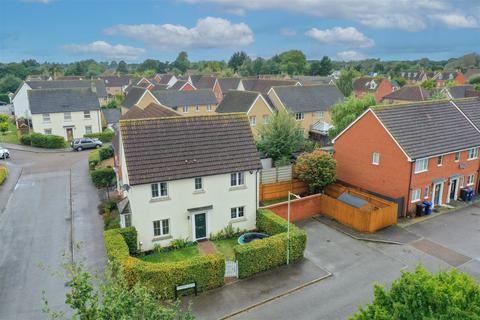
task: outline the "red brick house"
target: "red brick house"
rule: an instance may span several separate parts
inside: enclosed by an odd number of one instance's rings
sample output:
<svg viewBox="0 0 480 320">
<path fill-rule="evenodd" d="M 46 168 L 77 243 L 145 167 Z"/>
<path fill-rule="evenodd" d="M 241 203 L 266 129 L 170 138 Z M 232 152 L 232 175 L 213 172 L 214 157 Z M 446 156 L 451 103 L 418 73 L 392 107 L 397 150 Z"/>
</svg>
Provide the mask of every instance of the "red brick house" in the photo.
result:
<svg viewBox="0 0 480 320">
<path fill-rule="evenodd" d="M 192 91 L 197 89 L 192 85 L 192 84 L 185 80 L 178 80 L 175 84 L 168 88 L 169 90 L 188 91 Z"/>
<path fill-rule="evenodd" d="M 393 87 L 391 82 L 387 78 L 377 77 L 361 77 L 353 80 L 353 89 L 356 97 L 358 98 L 365 95 L 370 94 L 374 95 L 377 102 L 382 101 L 383 97 L 393 92 Z"/>
<path fill-rule="evenodd" d="M 441 88 L 445 86 L 447 82 L 454 81 L 459 85 L 463 85 L 467 82 L 465 77 L 463 73 L 462 72 L 454 71 L 439 71 L 441 72 L 436 72 L 432 77 L 436 82 L 436 84 L 437 88 Z"/>
<path fill-rule="evenodd" d="M 462 188 L 470 187 L 477 191 L 479 165 L 478 152 L 480 145 L 480 98 L 433 101 L 375 107 L 367 110 L 333 140 L 334 146 L 338 180 L 384 196 L 396 201 L 399 205 L 399 214 L 404 215 L 415 210 L 416 203 L 426 200 L 434 202 L 434 206 L 446 204 L 458 198 Z"/>
</svg>

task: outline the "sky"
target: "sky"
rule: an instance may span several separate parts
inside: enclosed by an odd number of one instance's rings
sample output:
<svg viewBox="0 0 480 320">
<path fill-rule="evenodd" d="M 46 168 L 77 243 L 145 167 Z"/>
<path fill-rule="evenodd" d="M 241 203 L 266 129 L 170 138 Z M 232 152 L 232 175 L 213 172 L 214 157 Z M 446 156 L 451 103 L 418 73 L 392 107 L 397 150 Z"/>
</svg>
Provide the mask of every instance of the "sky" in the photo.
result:
<svg viewBox="0 0 480 320">
<path fill-rule="evenodd" d="M 268 58 L 278 53 L 292 49 L 301 49 L 309 59 L 318 59 L 325 55 L 335 60 L 349 61 L 367 58 L 379 58 L 383 60 L 411 60 L 425 57 L 436 60 L 446 59 L 474 52 L 480 53 L 480 0 L 150 0 L 3 0 L 0 27 L 0 62 L 10 62 L 33 58 L 40 62 L 68 62 L 90 58 L 102 61 L 121 60 L 136 62 L 149 58 L 173 62 L 179 51 L 186 50 L 191 61 L 206 60 L 228 60 L 234 51 L 243 50 L 251 56 Z"/>
</svg>

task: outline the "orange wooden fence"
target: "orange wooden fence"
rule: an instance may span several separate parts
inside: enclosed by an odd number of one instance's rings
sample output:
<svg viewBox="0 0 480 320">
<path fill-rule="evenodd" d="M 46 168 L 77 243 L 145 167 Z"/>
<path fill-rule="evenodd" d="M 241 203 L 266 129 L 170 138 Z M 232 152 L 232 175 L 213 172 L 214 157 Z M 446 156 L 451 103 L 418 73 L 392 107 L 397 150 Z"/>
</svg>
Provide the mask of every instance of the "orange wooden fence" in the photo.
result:
<svg viewBox="0 0 480 320">
<path fill-rule="evenodd" d="M 304 183 L 298 180 L 294 179 L 289 181 L 265 184 L 260 184 L 259 195 L 260 201 L 267 200 L 282 198 L 287 197 L 289 191 L 296 194 L 301 194 L 305 193 L 309 190 Z"/>
</svg>

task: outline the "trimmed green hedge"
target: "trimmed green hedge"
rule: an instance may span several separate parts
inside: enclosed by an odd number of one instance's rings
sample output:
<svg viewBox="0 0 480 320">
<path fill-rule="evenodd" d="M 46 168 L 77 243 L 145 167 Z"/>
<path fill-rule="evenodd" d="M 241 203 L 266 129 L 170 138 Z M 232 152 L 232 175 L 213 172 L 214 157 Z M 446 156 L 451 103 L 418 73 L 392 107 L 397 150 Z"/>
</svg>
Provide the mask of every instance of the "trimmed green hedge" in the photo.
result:
<svg viewBox="0 0 480 320">
<path fill-rule="evenodd" d="M 128 247 L 130 255 L 131 254 L 136 254 L 137 252 L 137 232 L 135 228 L 133 227 L 125 227 L 127 228 L 122 228 L 117 231 L 123 236 L 123 237 Z"/>
<path fill-rule="evenodd" d="M 91 151 L 89 155 L 88 160 L 90 170 L 94 170 L 96 166 L 100 163 L 100 153 L 99 149 L 98 149 Z"/>
<path fill-rule="evenodd" d="M 99 155 L 100 161 L 102 161 L 110 158 L 113 157 L 113 150 L 111 147 L 107 146 L 99 149 Z"/>
<path fill-rule="evenodd" d="M 6 179 L 8 174 L 8 171 L 6 167 L 0 166 L 0 185 L 2 185 Z"/>
<path fill-rule="evenodd" d="M 115 180 L 116 176 L 114 170 L 111 168 L 100 168 L 92 171 L 90 173 L 93 184 L 98 188 L 104 188 L 111 187 L 115 185 Z"/>
<path fill-rule="evenodd" d="M 281 265 L 286 264 L 286 256 L 288 240 L 287 235 L 287 221 L 268 210 L 261 209 L 257 211 L 257 229 L 272 236 L 243 245 L 234 247 L 235 257 L 238 262 L 239 278 L 245 278 L 260 272 L 268 270 Z M 291 223 L 290 230 L 290 264 L 302 260 L 307 238 L 305 232 Z"/>
<path fill-rule="evenodd" d="M 136 231 L 134 227 L 129 228 L 108 230 L 104 232 L 104 237 L 106 250 L 109 260 L 117 260 L 121 262 L 123 266 L 123 273 L 125 277 L 130 284 L 137 282 L 150 287 L 161 298 L 174 298 L 174 286 L 193 282 L 197 282 L 197 290 L 200 292 L 218 287 L 224 285 L 225 265 L 224 257 L 219 254 L 213 254 L 194 258 L 178 262 L 164 263 L 154 263 L 143 261 L 129 255 L 129 247 L 126 241 L 133 242 L 133 236 L 136 243 Z M 190 293 L 186 291 L 183 293 Z"/>
<path fill-rule="evenodd" d="M 102 132 L 97 133 L 85 134 L 84 137 L 91 138 L 96 138 L 105 143 L 106 142 L 111 142 L 114 136 L 114 132 L 112 130 L 108 129 L 107 129 Z"/>
<path fill-rule="evenodd" d="M 34 147 L 53 149 L 65 148 L 66 144 L 65 140 L 62 136 L 52 135 L 46 135 L 38 133 L 32 133 L 21 136 L 20 140 L 21 144 L 26 145 L 30 145 Z"/>
</svg>

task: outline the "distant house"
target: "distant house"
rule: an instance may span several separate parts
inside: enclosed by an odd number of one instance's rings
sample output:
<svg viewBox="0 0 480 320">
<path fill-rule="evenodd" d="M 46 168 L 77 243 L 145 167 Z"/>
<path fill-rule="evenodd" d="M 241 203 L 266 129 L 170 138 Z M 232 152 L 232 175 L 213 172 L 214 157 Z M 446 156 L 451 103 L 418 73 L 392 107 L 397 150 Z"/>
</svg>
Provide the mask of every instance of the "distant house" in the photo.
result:
<svg viewBox="0 0 480 320">
<path fill-rule="evenodd" d="M 18 88 L 13 97 L 12 101 L 14 105 L 15 118 L 30 118 L 31 116 L 28 95 L 28 91 L 35 89 L 68 89 L 81 88 L 85 89 L 87 88 L 94 92 L 100 105 L 102 105 L 108 102 L 108 96 L 105 85 L 104 80 L 34 80 L 30 81 L 24 81 Z"/>
<path fill-rule="evenodd" d="M 188 78 L 188 82 L 193 85 L 196 89 L 207 89 L 211 90 L 214 94 L 218 102 L 220 102 L 223 98 L 222 90 L 218 81 L 217 77 L 212 76 L 200 75 L 190 75 Z"/>
<path fill-rule="evenodd" d="M 276 110 L 290 112 L 294 115 L 296 120 L 300 122 L 303 128 L 306 137 L 310 136 L 310 132 L 315 125 L 317 129 L 328 127 L 327 125 L 331 125 L 331 117 L 330 110 L 336 104 L 343 101 L 345 98 L 344 96 L 335 85 L 312 85 L 308 86 L 284 86 L 272 87 L 267 95 Z M 327 141 L 321 141 L 324 145 Z"/>
<path fill-rule="evenodd" d="M 335 80 L 333 77 L 325 76 L 297 76 L 293 78 L 299 81 L 303 86 L 312 85 L 331 85 L 335 84 Z"/>
<path fill-rule="evenodd" d="M 240 112 L 245 113 L 248 117 L 252 131 L 257 136 L 259 125 L 268 123 L 268 122 L 274 111 L 264 97 L 258 92 L 230 90 L 219 105 L 216 110 L 217 113 L 227 113 Z"/>
<path fill-rule="evenodd" d="M 143 119 L 146 118 L 164 117 L 177 116 L 181 116 L 181 114 L 175 111 L 170 108 L 160 105 L 156 103 L 151 103 L 143 108 L 136 105 L 130 108 L 125 114 L 121 116 L 121 120 Z"/>
<path fill-rule="evenodd" d="M 353 88 L 356 98 L 361 97 L 365 95 L 370 94 L 374 96 L 377 102 L 380 102 L 383 98 L 385 96 L 393 92 L 393 87 L 391 83 L 387 78 L 379 77 L 361 77 L 353 80 Z"/>
<path fill-rule="evenodd" d="M 109 109 L 103 109 L 101 110 L 102 116 L 102 127 L 112 129 L 110 130 L 116 131 L 118 127 L 119 126 L 117 126 L 121 116 L 121 110 L 118 108 L 113 108 Z"/>
<path fill-rule="evenodd" d="M 199 89 L 197 90 L 187 91 L 165 90 L 155 91 L 151 92 L 155 98 L 157 103 L 171 108 L 174 110 L 179 112 L 184 115 L 200 115 L 213 113 L 216 109 L 218 102 L 212 90 L 204 89 Z M 149 99 L 149 97 L 145 97 L 143 99 Z"/>
<path fill-rule="evenodd" d="M 175 75 L 169 74 L 156 74 L 154 78 L 157 83 L 157 84 L 164 85 L 168 88 L 174 85 L 178 80 L 178 79 Z"/>
<path fill-rule="evenodd" d="M 224 97 L 230 90 L 240 90 L 241 88 L 241 82 L 242 82 L 241 78 L 237 77 L 232 77 L 234 78 L 219 78 L 218 80 Z"/>
<path fill-rule="evenodd" d="M 125 94 L 125 90 L 128 86 L 132 84 L 132 78 L 127 76 L 103 76 L 99 78 L 104 81 L 107 93 L 109 97 L 113 97 L 117 95 L 123 95 Z"/>
<path fill-rule="evenodd" d="M 413 85 L 420 84 L 424 81 L 428 79 L 427 74 L 422 70 L 416 70 L 412 71 L 403 71 L 399 74 L 403 77 L 408 85 Z"/>
<path fill-rule="evenodd" d="M 153 102 L 160 104 L 151 91 L 145 88 L 134 86 L 132 86 L 127 93 L 122 103 L 121 107 L 122 115 L 126 113 L 129 109 L 136 105 L 142 108 L 146 107 L 148 105 Z"/>
<path fill-rule="evenodd" d="M 239 90 L 254 91 L 260 92 L 262 95 L 267 96 L 271 88 L 275 86 L 301 86 L 300 82 L 296 80 L 287 80 L 265 79 L 242 79 L 241 84 L 240 82 Z"/>
<path fill-rule="evenodd" d="M 32 128 L 34 132 L 45 134 L 52 134 L 62 136 L 68 141 L 72 141 L 75 138 L 80 138 L 87 134 L 101 132 L 101 116 L 100 107 L 96 93 L 92 92 L 90 88 L 75 88 L 71 89 L 43 89 L 27 90 L 32 123 Z"/>
<path fill-rule="evenodd" d="M 413 86 L 415 85 L 407 85 L 383 97 L 383 102 L 392 103 L 412 102 L 417 101 L 427 101 L 430 97 L 430 92 L 419 85 Z"/>
<path fill-rule="evenodd" d="M 178 80 L 175 84 L 167 88 L 170 90 L 187 91 L 197 90 L 196 89 L 192 84 L 185 80 Z"/>
<path fill-rule="evenodd" d="M 470 85 L 463 85 L 459 86 L 445 87 L 442 91 L 446 94 L 448 98 L 452 99 L 463 98 L 476 97 L 480 97 L 480 91 L 475 90 L 474 86 Z"/>
<path fill-rule="evenodd" d="M 229 226 L 243 230 L 255 229 L 259 179 L 258 172 L 261 167 L 259 155 L 257 151 L 246 115 L 238 114 L 214 114 L 207 116 L 173 117 L 127 120 L 120 121 L 120 133 L 118 145 L 119 162 L 118 175 L 122 193 L 125 198 L 121 218 L 121 226 L 135 226 L 142 251 L 152 250 L 155 245 L 169 246 L 173 239 L 186 239 L 192 241 L 197 241 L 208 238 Z"/>
<path fill-rule="evenodd" d="M 436 81 L 436 86 L 437 88 L 441 88 L 445 86 L 448 82 L 456 82 L 456 84 L 461 85 L 465 84 L 466 82 L 465 76 L 461 72 L 457 71 L 438 71 L 433 74 L 432 79 Z"/>
</svg>

